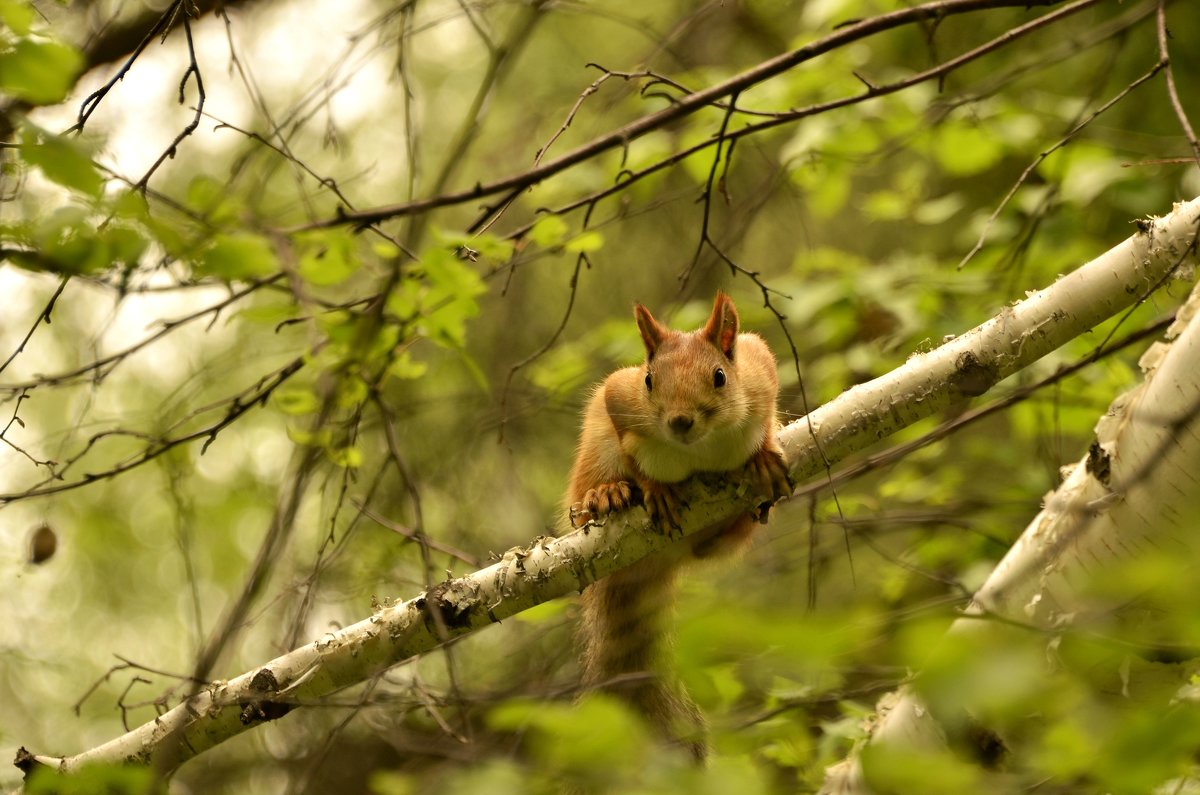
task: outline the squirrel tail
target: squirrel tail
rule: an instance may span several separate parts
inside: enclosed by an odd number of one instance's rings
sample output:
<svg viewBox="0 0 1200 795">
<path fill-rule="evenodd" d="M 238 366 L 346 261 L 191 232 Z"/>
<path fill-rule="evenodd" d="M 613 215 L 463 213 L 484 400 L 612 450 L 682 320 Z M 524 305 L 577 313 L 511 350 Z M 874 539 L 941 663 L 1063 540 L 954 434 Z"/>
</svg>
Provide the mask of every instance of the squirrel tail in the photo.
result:
<svg viewBox="0 0 1200 795">
<path fill-rule="evenodd" d="M 662 735 L 686 748 L 697 761 L 703 761 L 707 753 L 706 726 L 702 713 L 679 682 L 670 675 L 671 667 L 668 663 L 670 615 L 680 561 L 660 556 L 652 556 L 593 583 L 584 590 L 582 597 L 583 618 L 582 625 L 584 685 L 611 694 L 626 702 Z"/>
</svg>

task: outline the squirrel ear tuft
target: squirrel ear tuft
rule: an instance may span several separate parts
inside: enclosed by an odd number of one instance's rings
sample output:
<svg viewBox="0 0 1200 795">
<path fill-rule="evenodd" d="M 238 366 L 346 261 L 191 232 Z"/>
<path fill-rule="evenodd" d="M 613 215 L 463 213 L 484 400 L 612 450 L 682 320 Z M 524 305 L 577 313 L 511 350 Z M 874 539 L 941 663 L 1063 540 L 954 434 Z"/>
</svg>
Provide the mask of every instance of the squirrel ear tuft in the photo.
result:
<svg viewBox="0 0 1200 795">
<path fill-rule="evenodd" d="M 739 328 L 739 320 L 735 306 L 732 299 L 722 291 L 717 291 L 712 312 L 702 332 L 702 336 L 713 344 L 731 361 L 734 357 L 735 349 Z"/>
<path fill-rule="evenodd" d="M 655 319 L 647 308 L 639 303 L 635 303 L 634 314 L 637 325 L 646 349 L 648 358 L 652 358 L 655 352 L 671 333 L 670 329 L 664 326 Z"/>
</svg>

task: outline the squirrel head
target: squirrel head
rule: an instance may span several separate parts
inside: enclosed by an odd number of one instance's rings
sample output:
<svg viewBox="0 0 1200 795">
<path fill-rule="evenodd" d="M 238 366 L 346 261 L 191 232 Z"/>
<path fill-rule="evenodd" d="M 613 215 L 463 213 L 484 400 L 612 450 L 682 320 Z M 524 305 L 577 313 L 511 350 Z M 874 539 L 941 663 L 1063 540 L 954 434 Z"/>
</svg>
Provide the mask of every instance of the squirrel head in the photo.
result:
<svg viewBox="0 0 1200 795">
<path fill-rule="evenodd" d="M 643 370 L 643 400 L 649 410 L 651 426 L 641 431 L 686 447 L 702 439 L 712 430 L 739 423 L 747 412 L 746 401 L 738 381 L 737 350 L 739 319 L 732 298 L 718 290 L 710 317 L 703 327 L 691 332 L 676 331 L 658 322 L 646 307 L 636 303 L 634 314 L 647 354 Z"/>
</svg>

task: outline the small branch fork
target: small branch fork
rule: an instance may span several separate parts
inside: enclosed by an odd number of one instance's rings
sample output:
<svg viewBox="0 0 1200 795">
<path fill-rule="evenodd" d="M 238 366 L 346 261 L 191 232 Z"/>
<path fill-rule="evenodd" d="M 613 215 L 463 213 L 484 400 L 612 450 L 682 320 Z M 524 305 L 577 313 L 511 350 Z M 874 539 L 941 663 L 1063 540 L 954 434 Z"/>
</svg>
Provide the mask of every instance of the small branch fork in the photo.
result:
<svg viewBox="0 0 1200 795">
<path fill-rule="evenodd" d="M 182 22 L 186 37 L 189 59 L 189 64 L 180 81 L 178 96 L 179 105 L 185 104 L 185 90 L 190 78 L 194 76 L 197 93 L 197 100 L 192 118 L 134 186 L 135 190 L 144 191 L 151 177 L 166 160 L 175 156 L 180 143 L 197 129 L 203 114 L 206 97 L 203 81 L 196 55 L 189 16 L 186 12 L 182 16 Z"/>
<path fill-rule="evenodd" d="M 178 94 L 180 106 L 185 103 L 187 83 L 194 77 L 197 93 L 197 100 L 192 118 L 137 182 L 132 187 L 144 194 L 152 176 L 166 160 L 174 158 L 181 143 L 197 129 L 201 120 L 206 99 L 205 89 L 196 53 L 191 26 L 191 17 L 199 12 L 191 0 L 175 0 L 165 11 L 110 80 L 83 100 L 75 123 L 67 129 L 67 133 L 80 133 L 113 87 L 125 77 L 153 39 L 158 36 L 163 43 L 176 21 L 180 19 L 186 38 L 189 62 L 180 81 Z"/>
<path fill-rule="evenodd" d="M 85 98 L 81 104 L 76 123 L 65 132 L 81 132 L 90 118 L 113 87 L 127 75 L 134 63 L 141 55 L 152 39 L 161 34 L 161 41 L 165 41 L 170 29 L 183 7 L 184 0 L 176 0 L 163 13 L 155 24 L 146 34 L 129 57 L 108 82 Z"/>
</svg>

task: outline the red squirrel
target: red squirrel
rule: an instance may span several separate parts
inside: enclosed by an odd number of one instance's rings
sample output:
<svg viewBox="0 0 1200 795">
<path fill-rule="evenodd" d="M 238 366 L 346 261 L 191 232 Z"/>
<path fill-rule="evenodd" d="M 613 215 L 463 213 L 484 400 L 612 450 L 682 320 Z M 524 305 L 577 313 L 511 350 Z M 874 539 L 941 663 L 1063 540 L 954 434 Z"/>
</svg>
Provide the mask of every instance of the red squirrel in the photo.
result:
<svg viewBox="0 0 1200 795">
<path fill-rule="evenodd" d="M 792 493 L 787 467 L 775 435 L 778 385 L 775 358 L 764 340 L 754 333 L 739 333 L 739 319 L 732 298 L 718 291 L 708 323 L 694 332 L 679 332 L 660 324 L 642 304 L 635 304 L 635 319 L 647 352 L 644 365 L 616 370 L 597 387 L 587 406 L 566 500 L 573 527 L 641 503 L 660 532 L 679 526 L 682 504 L 675 486 L 696 473 L 745 471 L 758 492 L 773 502 Z M 669 676 L 665 666 L 666 624 L 676 572 L 689 557 L 708 557 L 735 549 L 748 540 L 758 515 L 749 514 L 704 530 L 665 550 L 593 583 L 584 590 L 582 627 L 584 684 L 626 699 L 659 733 L 686 746 L 699 761 L 705 757 L 704 722 L 699 710 L 680 684 Z"/>
</svg>

